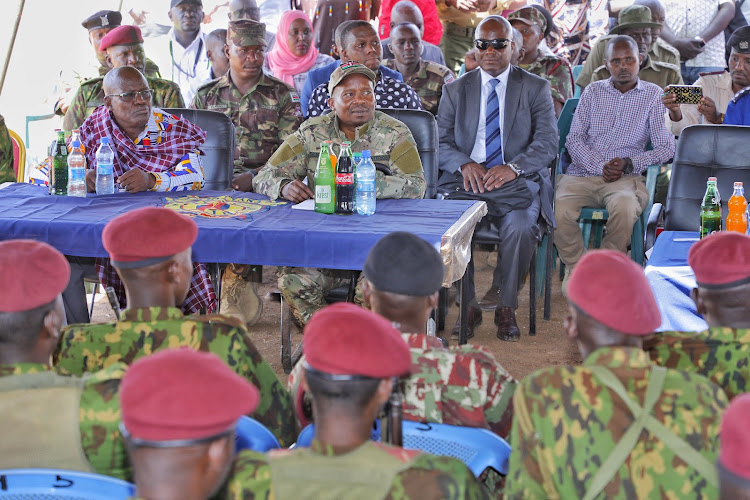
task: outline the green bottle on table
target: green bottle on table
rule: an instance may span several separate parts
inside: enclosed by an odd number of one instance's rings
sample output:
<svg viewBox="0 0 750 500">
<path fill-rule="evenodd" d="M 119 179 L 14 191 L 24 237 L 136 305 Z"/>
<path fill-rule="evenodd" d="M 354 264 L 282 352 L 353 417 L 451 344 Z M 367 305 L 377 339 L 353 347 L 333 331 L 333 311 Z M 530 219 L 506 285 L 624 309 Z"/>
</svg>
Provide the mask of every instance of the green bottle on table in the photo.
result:
<svg viewBox="0 0 750 500">
<path fill-rule="evenodd" d="M 335 210 L 335 179 L 329 151 L 329 146 L 326 142 L 322 143 L 314 177 L 315 211 L 320 213 L 333 214 Z"/>
<path fill-rule="evenodd" d="M 58 195 L 67 195 L 68 177 L 68 166 L 67 162 L 68 156 L 68 150 L 65 142 L 64 131 L 57 129 L 57 139 L 53 155 L 53 170 L 50 174 L 50 179 L 54 178 L 54 185 L 53 194 Z"/>
<path fill-rule="evenodd" d="M 722 231 L 722 213 L 720 195 L 717 186 L 717 181 L 716 177 L 709 177 L 707 183 L 707 189 L 701 204 L 700 215 L 700 239 L 714 232 Z"/>
</svg>

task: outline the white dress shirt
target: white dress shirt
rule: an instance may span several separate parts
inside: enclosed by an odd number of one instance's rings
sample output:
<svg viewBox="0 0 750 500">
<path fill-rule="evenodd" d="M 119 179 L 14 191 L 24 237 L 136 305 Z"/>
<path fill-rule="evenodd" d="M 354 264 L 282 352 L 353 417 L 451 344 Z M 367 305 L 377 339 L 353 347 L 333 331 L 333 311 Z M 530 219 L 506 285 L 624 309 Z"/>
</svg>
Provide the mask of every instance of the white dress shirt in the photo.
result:
<svg viewBox="0 0 750 500">
<path fill-rule="evenodd" d="M 186 106 L 190 106 L 197 90 L 196 84 L 208 80 L 210 75 L 210 65 L 206 53 L 205 35 L 201 29 L 196 37 L 186 49 L 176 40 L 174 29 L 171 29 L 169 39 L 169 47 L 171 58 L 171 67 L 168 71 L 162 70 L 162 78 L 169 78 L 179 86 Z"/>
<path fill-rule="evenodd" d="M 486 158 L 486 146 L 485 142 L 486 132 L 486 105 L 491 87 L 490 80 L 495 79 L 500 80 L 494 90 L 497 94 L 499 101 L 499 115 L 501 135 L 504 136 L 503 131 L 503 125 L 505 101 L 505 97 L 510 69 L 510 65 L 499 75 L 494 77 L 480 68 L 481 80 L 481 95 L 476 140 L 470 156 L 474 162 L 481 164 L 485 162 Z M 503 146 L 505 142 L 503 139 Z"/>
</svg>

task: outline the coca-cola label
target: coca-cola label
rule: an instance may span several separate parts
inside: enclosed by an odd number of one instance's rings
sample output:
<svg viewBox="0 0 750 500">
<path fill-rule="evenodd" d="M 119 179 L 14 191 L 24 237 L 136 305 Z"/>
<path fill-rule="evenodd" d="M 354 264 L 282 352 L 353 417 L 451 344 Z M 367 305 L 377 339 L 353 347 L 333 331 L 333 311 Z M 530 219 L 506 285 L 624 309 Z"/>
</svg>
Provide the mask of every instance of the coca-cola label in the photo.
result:
<svg viewBox="0 0 750 500">
<path fill-rule="evenodd" d="M 337 173 L 335 177 L 335 183 L 338 185 L 350 185 L 354 183 L 354 173 Z"/>
</svg>

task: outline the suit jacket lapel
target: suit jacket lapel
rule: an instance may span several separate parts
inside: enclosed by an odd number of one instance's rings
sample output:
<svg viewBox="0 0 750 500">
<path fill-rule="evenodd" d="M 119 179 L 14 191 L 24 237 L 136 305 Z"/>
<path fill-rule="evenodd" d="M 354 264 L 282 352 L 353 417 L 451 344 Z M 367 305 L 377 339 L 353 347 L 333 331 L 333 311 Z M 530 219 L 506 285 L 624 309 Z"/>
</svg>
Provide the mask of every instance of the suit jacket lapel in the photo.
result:
<svg viewBox="0 0 750 500">
<path fill-rule="evenodd" d="M 505 151 L 507 138 L 513 127 L 521 95 L 521 76 L 519 68 L 511 66 L 508 81 L 505 98 L 504 118 L 503 129 L 503 148 Z"/>
<path fill-rule="evenodd" d="M 476 138 L 479 118 L 481 93 L 481 75 L 478 69 L 463 76 L 466 80 L 464 90 L 462 94 L 462 106 L 456 109 L 460 113 L 464 109 L 463 122 L 465 125 L 464 129 L 468 135 L 469 142 L 473 145 Z"/>
</svg>

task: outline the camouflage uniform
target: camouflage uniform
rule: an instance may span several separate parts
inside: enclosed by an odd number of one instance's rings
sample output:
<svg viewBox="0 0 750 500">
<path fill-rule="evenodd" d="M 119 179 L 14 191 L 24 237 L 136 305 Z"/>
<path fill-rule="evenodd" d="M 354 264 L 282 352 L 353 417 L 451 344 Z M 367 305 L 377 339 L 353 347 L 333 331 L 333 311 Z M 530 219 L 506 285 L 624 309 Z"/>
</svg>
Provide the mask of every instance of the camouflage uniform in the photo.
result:
<svg viewBox="0 0 750 500">
<path fill-rule="evenodd" d="M 103 368 L 117 362 L 131 363 L 137 359 L 162 349 L 185 346 L 214 353 L 222 358 L 230 368 L 257 387 L 261 395 L 261 401 L 252 416 L 271 430 L 283 446 L 291 445 L 296 436 L 291 398 L 269 364 L 263 360 L 242 324 L 234 318 L 217 315 L 205 315 L 184 317 L 178 308 L 151 307 L 128 309 L 122 312 L 121 321 L 103 324 L 72 325 L 64 328 L 59 348 L 54 357 L 56 367 L 62 373 L 77 375 L 85 372 Z"/>
<path fill-rule="evenodd" d="M 683 81 L 680 70 L 680 66 L 668 63 L 657 61 L 649 57 L 647 64 L 641 68 L 638 75 L 641 80 L 655 84 L 664 89 L 667 85 L 682 85 Z M 604 80 L 610 78 L 610 73 L 604 65 L 595 69 L 590 81 Z"/>
<path fill-rule="evenodd" d="M 103 78 L 99 77 L 84 82 L 77 92 L 63 120 L 63 130 L 70 131 L 80 127 L 87 117 L 98 107 L 104 104 Z M 146 77 L 150 89 L 154 91 L 152 102 L 153 106 L 160 108 L 183 108 L 184 104 L 179 87 L 173 82 L 161 79 Z"/>
<path fill-rule="evenodd" d="M 286 138 L 295 131 L 303 120 L 298 96 L 295 90 L 282 81 L 264 74 L 260 78 L 259 82 L 243 96 L 231 81 L 231 69 L 227 74 L 200 87 L 191 106 L 196 109 L 205 109 L 220 112 L 228 116 L 235 125 L 235 138 L 234 173 L 238 174 L 261 168 Z"/>
<path fill-rule="evenodd" d="M 606 46 L 613 35 L 608 35 L 601 38 L 592 48 L 575 83 L 577 85 L 583 88 L 593 81 L 592 77 L 594 73 L 604 66 Z M 649 53 L 649 59 L 677 67 L 679 74 L 680 59 L 679 52 L 673 47 L 660 39 L 658 39 L 656 43 L 652 43 Z M 682 79 L 679 83 L 682 84 Z"/>
<path fill-rule="evenodd" d="M 565 101 L 573 96 L 573 81 L 571 69 L 569 65 L 564 59 L 557 57 L 538 54 L 537 59 L 532 63 L 528 65 L 519 65 L 519 67 L 550 82 L 550 89 L 553 100 L 558 102 L 564 105 Z"/>
<path fill-rule="evenodd" d="M 16 176 L 13 165 L 14 163 L 14 158 L 12 142 L 6 125 L 4 117 L 0 114 L 0 183 L 7 182 L 16 182 Z"/>
<path fill-rule="evenodd" d="M 592 485 L 593 478 L 600 469 L 605 471 L 606 486 L 596 498 L 688 498 L 718 498 L 714 465 L 718 452 L 718 436 L 721 415 L 728 402 L 724 392 L 702 376 L 675 370 L 665 370 L 664 386 L 649 413 L 663 428 L 658 432 L 648 430 L 637 433 L 635 446 L 618 469 L 607 470 L 603 464 L 618 443 L 627 440 L 627 429 L 638 422 L 620 396 L 606 385 L 595 371 L 602 370 L 624 386 L 624 393 L 639 406 L 644 400 L 649 380 L 657 374 L 646 353 L 638 348 L 602 347 L 589 354 L 582 366 L 545 368 L 523 379 L 514 396 L 514 420 L 510 442 L 513 446 L 505 490 L 506 498 L 582 498 Z M 681 437 L 687 449 L 692 448 L 702 462 L 701 472 L 687 463 L 666 443 L 671 434 Z M 654 421 L 647 420 L 647 430 Z"/>
<path fill-rule="evenodd" d="M 413 136 L 404 124 L 379 111 L 375 111 L 374 119 L 358 128 L 351 148 L 354 153 L 367 149 L 371 151 L 373 162 L 387 164 L 393 175 L 385 176 L 380 170 L 376 174 L 376 195 L 377 199 L 394 198 L 423 198 L 426 186 L 421 162 Z M 254 191 L 275 200 L 280 197 L 283 186 L 295 179 L 307 178 L 309 187 L 314 190 L 314 175 L 322 141 L 329 140 L 340 143 L 348 139 L 340 130 L 334 112 L 326 115 L 309 119 L 302 124 L 297 132 L 287 138 L 253 180 Z M 305 324 L 313 313 L 325 305 L 323 298 L 327 291 L 347 283 L 350 272 L 307 268 L 292 268 L 284 267 L 279 269 L 279 287 L 292 312 L 300 323 Z"/>
<path fill-rule="evenodd" d="M 674 369 L 698 373 L 706 377 L 723 389 L 730 400 L 736 396 L 750 391 L 750 367 L 747 362 L 750 357 L 750 330 L 719 327 L 714 327 L 702 332 L 664 332 L 657 334 L 644 344 L 644 348 L 649 354 L 654 363 Z"/>
<path fill-rule="evenodd" d="M 421 59 L 418 71 L 405 81 L 418 95 L 423 108 L 435 115 L 437 115 L 443 85 L 452 82 L 456 77 L 450 69 L 442 65 Z M 387 59 L 383 63 L 386 67 L 398 71 L 395 59 Z"/>
<path fill-rule="evenodd" d="M 452 499 L 487 499 L 491 496 L 462 462 L 455 458 L 431 455 L 411 450 L 407 450 L 369 441 L 356 449 L 341 455 L 336 455 L 332 449 L 324 447 L 314 440 L 310 449 L 302 448 L 294 450 L 272 450 L 267 456 L 248 450 L 239 451 L 229 478 L 227 498 L 232 500 L 304 498 L 382 498 L 386 500 L 404 500 L 429 498 Z M 292 472 L 298 468 L 281 468 L 288 459 L 304 462 L 305 472 L 309 472 L 308 477 L 299 480 L 305 482 L 306 489 L 300 488 L 292 492 L 286 482 L 278 480 L 280 476 L 276 474 L 280 469 L 282 474 Z M 375 457 L 376 463 L 369 459 Z"/>
<path fill-rule="evenodd" d="M 466 345 L 444 348 L 437 338 L 421 334 L 401 334 L 411 349 L 412 365 L 412 374 L 405 382 L 404 390 L 403 413 L 405 420 L 423 421 L 470 427 L 487 428 L 505 439 L 509 436 L 512 420 L 512 397 L 518 382 L 499 364 L 488 350 L 478 345 Z M 299 382 L 304 367 L 302 362 L 298 362 L 289 376 L 288 385 L 293 401 L 297 402 L 297 415 L 301 428 L 311 422 L 311 415 L 299 415 L 308 405 L 299 405 L 304 397 Z"/>
<path fill-rule="evenodd" d="M 115 363 L 105 369 L 91 374 L 85 382 L 81 395 L 79 417 L 81 446 L 89 463 L 96 473 L 125 480 L 132 481 L 132 475 L 124 441 L 119 431 L 120 409 L 118 393 L 121 380 L 127 367 L 120 363 Z M 46 365 L 34 363 L 0 364 L 0 377 L 15 376 L 47 372 L 53 370 Z M 49 410 L 55 412 L 54 407 Z"/>
</svg>

